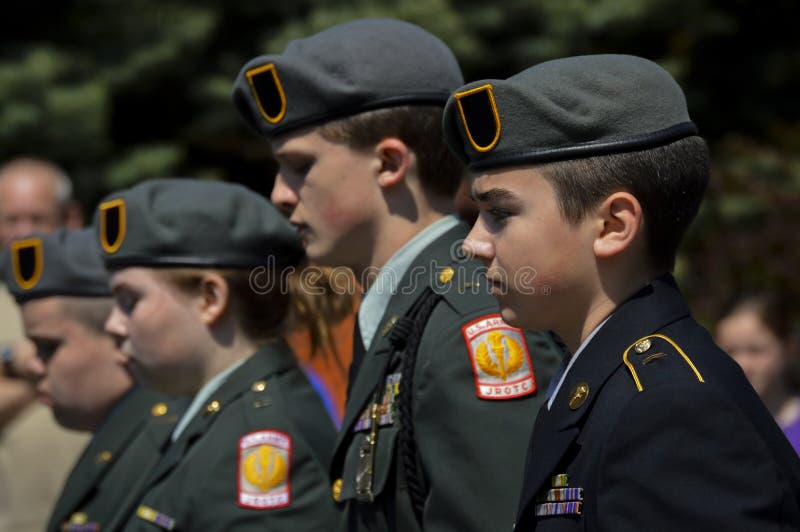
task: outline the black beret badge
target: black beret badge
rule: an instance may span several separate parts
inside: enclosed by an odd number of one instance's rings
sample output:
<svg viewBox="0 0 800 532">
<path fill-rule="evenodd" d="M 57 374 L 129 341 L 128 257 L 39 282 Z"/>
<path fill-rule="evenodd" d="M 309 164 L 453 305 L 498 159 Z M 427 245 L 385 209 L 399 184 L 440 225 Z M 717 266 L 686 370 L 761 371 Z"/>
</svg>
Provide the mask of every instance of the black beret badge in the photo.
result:
<svg viewBox="0 0 800 532">
<path fill-rule="evenodd" d="M 40 280 L 43 270 L 43 246 L 41 238 L 35 237 L 13 242 L 11 248 L 13 273 L 16 283 L 24 290 L 29 290 L 35 287 Z"/>
<path fill-rule="evenodd" d="M 285 94 L 274 63 L 271 63 L 248 70 L 246 74 L 247 79 L 260 112 L 265 119 L 272 124 L 277 124 L 283 119 L 286 113 L 286 101 Z"/>
<path fill-rule="evenodd" d="M 493 150 L 499 141 L 501 133 L 501 123 L 491 83 L 454 94 L 467 136 L 473 148 L 479 152 L 487 152 Z"/>
<path fill-rule="evenodd" d="M 105 252 L 112 254 L 118 250 L 124 241 L 126 230 L 126 211 L 124 199 L 119 198 L 102 203 L 99 207 L 100 242 Z"/>
</svg>

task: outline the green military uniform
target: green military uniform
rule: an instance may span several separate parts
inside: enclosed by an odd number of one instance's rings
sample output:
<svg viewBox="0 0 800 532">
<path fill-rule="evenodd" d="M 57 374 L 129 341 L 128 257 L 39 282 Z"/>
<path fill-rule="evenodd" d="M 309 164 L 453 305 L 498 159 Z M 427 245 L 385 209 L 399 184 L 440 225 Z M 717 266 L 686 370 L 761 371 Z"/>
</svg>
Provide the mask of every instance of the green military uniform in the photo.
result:
<svg viewBox="0 0 800 532">
<path fill-rule="evenodd" d="M 230 375 L 167 451 L 148 478 L 145 495 L 124 530 L 272 530 L 289 532 L 311 530 L 329 530 L 333 509 L 325 476 L 325 466 L 330 460 L 330 445 L 335 431 L 316 393 L 308 383 L 287 345 L 281 343 L 263 348 Z M 245 483 L 270 487 L 271 495 L 250 494 L 244 487 Z M 270 462 L 276 465 L 271 469 L 260 469 Z"/>
<path fill-rule="evenodd" d="M 383 316 L 357 373 L 352 372 L 345 414 L 331 469 L 332 493 L 343 513 L 341 528 L 352 531 L 473 531 L 502 530 L 512 523 L 529 436 L 551 375 L 561 360 L 561 351 L 548 333 L 525 334 L 501 321 L 496 302 L 489 296 L 479 263 L 458 256 L 469 227 L 447 216 L 424 229 L 403 247 L 420 246 L 387 305 L 376 310 Z M 289 44 L 282 54 L 257 57 L 246 64 L 235 82 L 233 100 L 242 117 L 259 133 L 271 139 L 307 127 L 377 109 L 412 105 L 443 106 L 452 90 L 463 82 L 456 60 L 444 42 L 416 26 L 395 20 L 369 19 L 343 24 Z M 382 271 L 396 268 L 390 259 Z"/>
<path fill-rule="evenodd" d="M 51 515 L 47 528 L 49 532 L 107 530 L 107 526 L 120 511 L 123 502 L 130 499 L 132 493 L 141 492 L 143 473 L 152 467 L 160 455 L 160 449 L 170 435 L 179 416 L 178 402 L 165 403 L 162 394 L 136 388 L 120 401 L 99 430 L 95 432 L 91 441 L 72 470 Z"/>
<path fill-rule="evenodd" d="M 264 530 L 292 532 L 328 531 L 336 516 L 325 475 L 336 431 L 321 400 L 297 364 L 292 352 L 282 341 L 276 340 L 216 376 L 200 390 L 179 424 L 158 464 L 148 473 L 144 495 L 124 522 L 111 523 L 126 530 Z M 109 196 L 99 207 L 97 225 L 107 267 L 112 270 L 129 267 L 232 268 L 249 270 L 260 267 L 278 268 L 297 265 L 303 254 L 297 236 L 279 212 L 263 198 L 239 185 L 183 179 L 158 179 Z"/>
<path fill-rule="evenodd" d="M 166 397 L 157 393 L 133 388 L 114 404 L 68 476 L 50 517 L 46 531 L 88 531 L 107 530 L 109 524 L 124 506 L 124 502 L 135 495 L 141 487 L 141 477 L 158 459 L 162 445 L 174 427 L 180 409 L 179 402 L 165 403 Z M 35 235 L 13 242 L 4 263 L 4 276 L 17 302 L 22 304 L 35 299 L 64 296 L 90 298 L 111 297 L 107 274 L 102 261 L 94 230 L 73 231 L 61 229 L 50 235 Z"/>
<path fill-rule="evenodd" d="M 334 481 L 334 495 L 345 510 L 345 530 L 459 530 L 496 530 L 511 519 L 515 511 L 528 439 L 551 376 L 561 359 L 561 351 L 545 333 L 523 333 L 502 323 L 495 300 L 488 295 L 475 261 L 458 262 L 450 259 L 452 245 L 467 235 L 467 226 L 461 223 L 427 247 L 413 263 L 397 294 L 390 300 L 382 320 L 378 338 L 372 342 L 351 389 L 331 471 Z M 412 368 L 403 369 L 404 361 L 413 356 L 411 337 L 418 336 L 416 360 Z M 418 273 L 434 264 L 443 265 L 432 275 Z M 419 304 L 430 307 L 427 319 L 417 313 Z M 376 403 L 378 426 L 373 428 L 371 412 Z M 413 275 L 430 282 L 413 283 Z M 404 324 L 403 316 L 416 315 Z M 401 334 L 403 327 L 411 331 L 409 335 Z"/>
</svg>

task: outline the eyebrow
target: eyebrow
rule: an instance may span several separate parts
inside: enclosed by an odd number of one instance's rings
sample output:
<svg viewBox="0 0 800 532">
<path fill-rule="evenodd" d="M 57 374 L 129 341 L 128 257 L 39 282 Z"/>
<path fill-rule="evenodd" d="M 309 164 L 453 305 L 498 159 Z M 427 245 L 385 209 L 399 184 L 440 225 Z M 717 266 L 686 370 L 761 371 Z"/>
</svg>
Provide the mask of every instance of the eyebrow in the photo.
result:
<svg viewBox="0 0 800 532">
<path fill-rule="evenodd" d="M 474 201 L 489 202 L 503 200 L 514 200 L 518 199 L 518 196 L 510 190 L 502 188 L 493 188 L 479 193 L 475 193 L 474 184 L 471 188 L 470 196 Z"/>
</svg>

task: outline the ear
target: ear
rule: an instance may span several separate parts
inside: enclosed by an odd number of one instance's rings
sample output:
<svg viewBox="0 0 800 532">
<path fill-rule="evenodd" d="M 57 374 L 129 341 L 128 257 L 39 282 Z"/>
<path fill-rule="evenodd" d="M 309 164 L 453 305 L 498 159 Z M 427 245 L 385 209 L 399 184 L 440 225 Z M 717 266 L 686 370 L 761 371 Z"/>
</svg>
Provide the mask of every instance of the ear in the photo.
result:
<svg viewBox="0 0 800 532">
<path fill-rule="evenodd" d="M 224 313 L 228 306 L 230 295 L 227 281 L 219 273 L 209 272 L 203 275 L 200 284 L 200 316 L 202 321 L 208 326 L 215 324 Z"/>
<path fill-rule="evenodd" d="M 403 181 L 408 171 L 410 160 L 413 154 L 407 145 L 399 139 L 392 137 L 381 140 L 375 147 L 375 152 L 380 162 L 380 167 L 378 177 L 378 183 L 381 188 L 386 188 L 391 187 Z"/>
<path fill-rule="evenodd" d="M 593 244 L 594 253 L 597 258 L 610 258 L 618 255 L 630 247 L 640 233 L 643 220 L 642 208 L 636 197 L 627 192 L 622 191 L 613 193 L 603 201 L 596 212 L 596 216 L 599 223 L 598 231 Z"/>
</svg>

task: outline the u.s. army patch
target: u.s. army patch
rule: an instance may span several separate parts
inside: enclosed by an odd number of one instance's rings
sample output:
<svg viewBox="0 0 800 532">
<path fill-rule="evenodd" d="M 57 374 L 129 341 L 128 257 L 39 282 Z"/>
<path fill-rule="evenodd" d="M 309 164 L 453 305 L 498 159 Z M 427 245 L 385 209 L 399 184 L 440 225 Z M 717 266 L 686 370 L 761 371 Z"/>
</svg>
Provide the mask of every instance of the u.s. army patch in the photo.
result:
<svg viewBox="0 0 800 532">
<path fill-rule="evenodd" d="M 477 319 L 463 326 L 462 331 L 467 347 L 475 376 L 476 392 L 479 398 L 494 400 L 512 399 L 536 392 L 535 377 L 526 341 L 522 330 L 510 326 L 504 322 L 499 314 L 492 314 Z"/>
<path fill-rule="evenodd" d="M 238 483 L 238 505 L 245 508 L 264 509 L 287 507 L 291 501 L 290 478 L 290 467 L 292 455 L 292 439 L 288 434 L 274 430 L 262 430 L 243 435 L 239 440 L 238 459 L 239 468 Z"/>
</svg>

